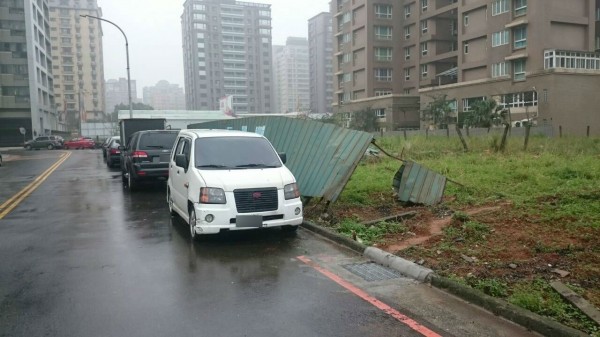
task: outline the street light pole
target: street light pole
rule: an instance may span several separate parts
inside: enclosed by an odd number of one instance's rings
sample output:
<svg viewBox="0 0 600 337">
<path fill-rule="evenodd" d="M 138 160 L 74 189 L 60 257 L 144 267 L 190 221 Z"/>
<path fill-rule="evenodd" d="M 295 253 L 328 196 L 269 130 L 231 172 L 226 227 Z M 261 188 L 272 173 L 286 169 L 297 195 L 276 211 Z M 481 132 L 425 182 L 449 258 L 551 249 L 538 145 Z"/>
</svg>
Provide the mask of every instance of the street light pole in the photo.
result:
<svg viewBox="0 0 600 337">
<path fill-rule="evenodd" d="M 99 17 L 88 15 L 79 15 L 82 17 L 86 17 L 95 19 L 107 22 L 111 24 L 117 28 L 123 35 L 125 39 L 126 45 L 126 51 L 127 73 L 128 93 L 129 103 L 129 117 L 133 119 L 132 106 L 131 88 L 130 71 L 129 58 L 128 41 L 127 37 L 123 30 L 116 24 L 108 20 Z"/>
</svg>

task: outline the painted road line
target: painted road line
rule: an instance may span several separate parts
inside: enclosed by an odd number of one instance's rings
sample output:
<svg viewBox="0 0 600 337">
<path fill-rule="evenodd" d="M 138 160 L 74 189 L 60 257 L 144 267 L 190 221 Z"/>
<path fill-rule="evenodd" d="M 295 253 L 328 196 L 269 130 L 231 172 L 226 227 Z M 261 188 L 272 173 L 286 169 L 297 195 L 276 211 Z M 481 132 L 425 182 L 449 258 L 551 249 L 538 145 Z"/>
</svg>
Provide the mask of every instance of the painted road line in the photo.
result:
<svg viewBox="0 0 600 337">
<path fill-rule="evenodd" d="M 4 218 L 8 214 L 27 197 L 45 181 L 56 169 L 70 157 L 71 153 L 69 152 L 61 154 L 60 159 L 40 175 L 33 180 L 35 181 L 32 182 L 0 206 L 0 219 Z"/>
<path fill-rule="evenodd" d="M 403 323 L 415 331 L 427 337 L 440 337 L 442 336 L 431 330 L 414 320 L 403 314 L 372 296 L 368 295 L 367 293 L 326 269 L 320 266 L 305 256 L 299 256 L 296 258 L 318 271 L 322 274 L 340 285 L 359 297 Z"/>
</svg>

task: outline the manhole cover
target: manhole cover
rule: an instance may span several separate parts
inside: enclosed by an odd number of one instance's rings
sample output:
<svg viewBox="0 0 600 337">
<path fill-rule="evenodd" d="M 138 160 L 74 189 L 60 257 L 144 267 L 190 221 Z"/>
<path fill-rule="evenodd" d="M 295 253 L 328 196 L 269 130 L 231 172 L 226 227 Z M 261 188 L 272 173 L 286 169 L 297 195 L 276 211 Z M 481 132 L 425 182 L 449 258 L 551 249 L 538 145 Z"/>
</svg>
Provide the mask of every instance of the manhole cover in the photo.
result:
<svg viewBox="0 0 600 337">
<path fill-rule="evenodd" d="M 364 263 L 351 264 L 343 265 L 344 268 L 367 281 L 379 281 L 398 278 L 401 277 L 401 274 L 394 270 L 385 267 L 380 265 L 373 262 L 368 262 Z"/>
</svg>

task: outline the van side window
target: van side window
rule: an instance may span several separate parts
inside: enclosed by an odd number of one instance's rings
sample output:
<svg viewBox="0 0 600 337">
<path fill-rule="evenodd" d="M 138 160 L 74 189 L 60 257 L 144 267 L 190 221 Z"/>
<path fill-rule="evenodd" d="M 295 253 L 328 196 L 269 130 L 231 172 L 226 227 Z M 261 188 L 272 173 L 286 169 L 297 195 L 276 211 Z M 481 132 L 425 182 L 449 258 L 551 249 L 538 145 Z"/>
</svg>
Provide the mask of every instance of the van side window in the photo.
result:
<svg viewBox="0 0 600 337">
<path fill-rule="evenodd" d="M 183 152 L 182 152 L 185 156 L 189 166 L 191 154 L 191 142 L 189 139 L 185 139 L 184 141 L 184 145 Z"/>
<path fill-rule="evenodd" d="M 184 147 L 185 143 L 185 138 L 181 137 L 178 141 L 174 151 L 173 152 L 172 160 L 175 161 L 175 156 L 182 153 L 182 148 Z"/>
</svg>

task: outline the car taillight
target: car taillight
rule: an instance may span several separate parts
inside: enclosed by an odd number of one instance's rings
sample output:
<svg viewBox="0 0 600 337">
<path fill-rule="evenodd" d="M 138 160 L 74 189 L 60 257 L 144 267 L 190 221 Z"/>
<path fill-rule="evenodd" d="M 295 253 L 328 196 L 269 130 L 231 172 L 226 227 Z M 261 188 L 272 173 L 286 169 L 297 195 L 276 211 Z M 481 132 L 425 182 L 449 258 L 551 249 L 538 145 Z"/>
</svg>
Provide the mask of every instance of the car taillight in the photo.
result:
<svg viewBox="0 0 600 337">
<path fill-rule="evenodd" d="M 120 151 L 117 149 L 111 149 L 110 152 L 111 155 L 116 154 L 120 154 Z"/>
<path fill-rule="evenodd" d="M 148 158 L 148 154 L 146 152 L 142 151 L 135 151 L 132 153 L 132 157 L 135 158 Z"/>
</svg>

